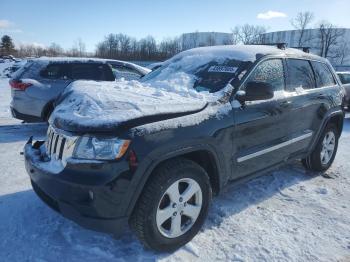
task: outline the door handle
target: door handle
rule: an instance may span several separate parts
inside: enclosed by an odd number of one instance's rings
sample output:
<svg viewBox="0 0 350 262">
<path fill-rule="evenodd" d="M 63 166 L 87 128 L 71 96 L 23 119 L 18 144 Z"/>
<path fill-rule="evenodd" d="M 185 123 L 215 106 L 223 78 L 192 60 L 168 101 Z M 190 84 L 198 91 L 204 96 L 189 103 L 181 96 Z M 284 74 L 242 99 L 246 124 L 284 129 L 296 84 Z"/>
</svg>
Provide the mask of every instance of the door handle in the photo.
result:
<svg viewBox="0 0 350 262">
<path fill-rule="evenodd" d="M 286 101 L 282 101 L 280 104 L 281 107 L 285 108 L 289 107 L 292 103 L 292 101 L 288 100 L 284 100 Z"/>
</svg>

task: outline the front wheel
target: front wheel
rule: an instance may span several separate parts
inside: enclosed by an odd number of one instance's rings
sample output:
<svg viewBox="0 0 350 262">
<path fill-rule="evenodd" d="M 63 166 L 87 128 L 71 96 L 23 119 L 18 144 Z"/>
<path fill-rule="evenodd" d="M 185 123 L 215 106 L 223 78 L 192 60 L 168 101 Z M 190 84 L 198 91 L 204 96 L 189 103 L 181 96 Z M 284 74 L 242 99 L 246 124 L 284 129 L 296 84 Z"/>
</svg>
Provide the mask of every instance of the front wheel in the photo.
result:
<svg viewBox="0 0 350 262">
<path fill-rule="evenodd" d="M 320 138 L 315 148 L 311 154 L 306 158 L 302 160 L 303 165 L 308 169 L 314 171 L 324 171 L 328 169 L 334 161 L 336 154 L 338 146 L 339 134 L 337 129 L 334 124 L 327 125 Z"/>
<path fill-rule="evenodd" d="M 204 222 L 207 215 L 209 205 L 212 197 L 212 193 L 208 175 L 204 169 L 194 162 L 186 159 L 179 158 L 167 162 L 162 165 L 153 173 L 151 178 L 147 183 L 139 200 L 135 208 L 130 222 L 131 226 L 143 244 L 147 247 L 160 251 L 172 251 L 180 247 L 188 242 L 197 234 Z"/>
</svg>

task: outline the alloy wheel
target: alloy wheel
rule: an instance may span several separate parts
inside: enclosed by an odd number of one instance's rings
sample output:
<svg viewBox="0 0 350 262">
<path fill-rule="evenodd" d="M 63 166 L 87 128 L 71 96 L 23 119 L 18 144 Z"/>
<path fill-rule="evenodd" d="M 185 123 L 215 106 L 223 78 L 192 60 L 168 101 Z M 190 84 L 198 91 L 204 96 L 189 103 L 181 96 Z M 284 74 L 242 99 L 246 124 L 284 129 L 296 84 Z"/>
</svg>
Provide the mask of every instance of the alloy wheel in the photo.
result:
<svg viewBox="0 0 350 262">
<path fill-rule="evenodd" d="M 327 132 L 323 140 L 322 144 L 322 148 L 320 153 L 321 161 L 322 165 L 327 165 L 332 158 L 333 155 L 335 150 L 336 138 L 334 132 L 330 131 L 328 132 Z"/>
<path fill-rule="evenodd" d="M 184 178 L 176 181 L 166 190 L 159 202 L 156 215 L 156 222 L 159 232 L 164 236 L 168 238 L 175 238 L 184 234 L 192 228 L 198 217 L 202 208 L 202 191 L 198 183 L 194 180 L 190 178 Z"/>
</svg>

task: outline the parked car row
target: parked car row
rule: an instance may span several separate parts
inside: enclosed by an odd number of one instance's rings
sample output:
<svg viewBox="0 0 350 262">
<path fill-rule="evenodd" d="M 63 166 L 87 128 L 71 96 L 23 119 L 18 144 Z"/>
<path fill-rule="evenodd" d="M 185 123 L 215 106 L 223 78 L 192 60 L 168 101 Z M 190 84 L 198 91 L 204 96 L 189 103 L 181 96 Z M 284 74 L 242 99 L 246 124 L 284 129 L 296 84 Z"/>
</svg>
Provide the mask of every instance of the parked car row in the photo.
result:
<svg viewBox="0 0 350 262">
<path fill-rule="evenodd" d="M 150 70 L 134 64 L 122 61 L 84 58 L 44 58 L 28 60 L 28 62 L 12 75 L 10 82 L 12 98 L 11 107 L 11 112 L 14 117 L 28 122 L 47 121 L 54 107 L 54 103 L 56 99 L 64 90 L 69 84 L 76 80 L 114 81 L 117 78 L 124 78 L 128 80 L 134 80 L 139 79 L 151 71 Z"/>
<path fill-rule="evenodd" d="M 25 147 L 25 165 L 35 191 L 39 197 L 57 212 L 83 226 L 95 230 L 116 234 L 123 232 L 128 224 L 146 247 L 161 251 L 172 251 L 187 243 L 199 232 L 207 216 L 212 196 L 218 194 L 229 181 L 238 182 L 255 177 L 286 163 L 300 159 L 306 169 L 321 172 L 327 170 L 334 161 L 343 125 L 344 90 L 334 70 L 326 59 L 294 49 L 288 49 L 269 46 L 218 46 L 187 50 L 158 65 L 137 84 L 137 89 L 134 82 L 120 82 L 118 87 L 107 82 L 114 79 L 110 67 L 100 61 L 60 63 L 39 60 L 26 65 L 11 82 L 14 100 L 12 104 L 14 115 L 27 113 L 47 120 L 46 104 L 56 97 L 73 79 L 92 79 L 106 82 L 75 81 L 64 92 L 50 119 L 46 141 L 33 142 L 31 137 Z M 27 101 L 28 105 L 22 108 L 17 103 Z"/>
</svg>

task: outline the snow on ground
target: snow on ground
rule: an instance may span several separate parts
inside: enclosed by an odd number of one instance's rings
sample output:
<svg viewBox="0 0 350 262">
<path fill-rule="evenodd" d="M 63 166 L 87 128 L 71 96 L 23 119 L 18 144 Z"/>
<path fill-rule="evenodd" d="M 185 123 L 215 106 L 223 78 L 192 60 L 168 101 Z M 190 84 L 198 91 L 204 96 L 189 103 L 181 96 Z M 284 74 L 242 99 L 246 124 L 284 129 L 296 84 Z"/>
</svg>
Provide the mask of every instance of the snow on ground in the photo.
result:
<svg viewBox="0 0 350 262">
<path fill-rule="evenodd" d="M 23 157 L 20 153 L 27 138 L 32 134 L 37 138 L 44 138 L 47 126 L 44 124 L 21 124 L 18 120 L 11 119 L 8 107 L 10 99 L 10 91 L 6 79 L 0 79 L 0 204 L 0 261 L 152 261 L 156 260 L 171 261 L 213 261 L 217 260 L 242 261 L 350 261 L 350 151 L 350 117 L 345 120 L 344 132 L 340 142 L 338 155 L 332 167 L 325 176 L 313 173 L 306 173 L 300 164 L 296 163 L 244 184 L 228 186 L 214 201 L 208 218 L 202 230 L 190 243 L 172 254 L 157 254 L 143 248 L 129 230 L 119 239 L 114 239 L 108 235 L 87 230 L 65 219 L 41 202 L 32 190 L 24 168 Z"/>
</svg>

